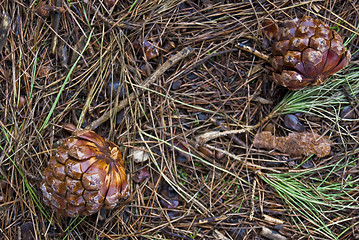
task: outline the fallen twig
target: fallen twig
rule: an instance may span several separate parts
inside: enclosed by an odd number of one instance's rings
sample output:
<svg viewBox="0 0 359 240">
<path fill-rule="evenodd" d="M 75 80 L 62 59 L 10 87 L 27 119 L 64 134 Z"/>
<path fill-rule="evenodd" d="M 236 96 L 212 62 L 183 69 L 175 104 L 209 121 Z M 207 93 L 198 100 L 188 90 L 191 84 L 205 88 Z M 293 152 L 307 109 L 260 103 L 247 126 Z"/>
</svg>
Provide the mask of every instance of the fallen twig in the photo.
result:
<svg viewBox="0 0 359 240">
<path fill-rule="evenodd" d="M 267 121 L 277 115 L 277 111 L 273 111 L 259 122 L 255 125 L 251 126 L 245 126 L 241 129 L 235 130 L 230 130 L 222 132 L 216 131 L 207 132 L 199 135 L 195 137 L 196 143 L 197 141 L 198 146 L 202 145 L 211 140 L 221 137 L 225 136 L 238 134 L 246 132 L 250 132 L 252 130 L 257 128 Z"/>
<path fill-rule="evenodd" d="M 257 182 L 256 179 L 254 179 L 252 187 L 251 200 L 251 208 L 249 217 L 249 221 L 253 221 L 253 219 L 255 211 L 255 191 Z"/>
<path fill-rule="evenodd" d="M 232 137 L 234 142 L 244 147 L 246 147 L 246 144 L 235 135 L 234 134 L 230 136 Z M 219 122 L 215 119 L 214 118 L 210 118 L 211 121 L 222 129 L 222 130 L 227 131 L 229 130 L 226 128 Z"/>
<path fill-rule="evenodd" d="M 270 56 L 259 51 L 253 48 L 248 46 L 241 43 L 239 43 L 235 45 L 236 47 L 240 49 L 248 52 L 268 62 L 269 62 L 270 58 Z"/>
<path fill-rule="evenodd" d="M 123 109 L 128 105 L 130 101 L 134 100 L 140 93 L 142 91 L 141 88 L 145 88 L 149 86 L 150 85 L 166 71 L 172 66 L 193 52 L 193 51 L 192 47 L 187 47 L 182 50 L 173 56 L 164 63 L 149 77 L 142 83 L 140 85 L 139 92 L 134 93 L 136 92 L 130 94 L 127 98 L 123 99 L 119 104 L 116 109 L 117 111 L 121 111 Z M 95 129 L 100 125 L 105 122 L 109 119 L 111 115 L 111 111 L 106 111 L 101 117 L 94 121 L 85 128 L 91 130 Z"/>
<path fill-rule="evenodd" d="M 58 34 L 60 18 L 61 13 L 59 12 L 55 12 L 53 16 L 52 21 L 54 32 L 51 45 L 50 52 L 53 56 L 55 55 L 56 51 L 56 49 L 58 41 Z M 61 0 L 56 0 L 56 7 L 57 7 L 61 8 L 62 6 Z"/>
<path fill-rule="evenodd" d="M 11 20 L 9 16 L 6 12 L 3 12 L 1 17 L 0 20 L 0 53 L 4 45 L 5 45 L 9 30 L 10 26 Z"/>
</svg>

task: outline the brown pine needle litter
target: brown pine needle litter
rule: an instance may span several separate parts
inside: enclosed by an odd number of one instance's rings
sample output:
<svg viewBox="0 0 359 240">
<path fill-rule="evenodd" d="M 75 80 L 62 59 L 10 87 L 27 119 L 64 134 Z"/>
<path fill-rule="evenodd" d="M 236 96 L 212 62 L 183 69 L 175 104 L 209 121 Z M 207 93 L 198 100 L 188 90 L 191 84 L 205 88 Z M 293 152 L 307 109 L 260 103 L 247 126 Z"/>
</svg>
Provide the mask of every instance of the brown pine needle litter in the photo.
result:
<svg viewBox="0 0 359 240">
<path fill-rule="evenodd" d="M 89 1 L 26 1 L 2 1 L 0 5 L 0 211 L 1 216 L 0 239 L 358 239 L 358 188 L 359 121 L 358 15 L 359 4 L 355 1 L 167 1 Z M 44 204 L 40 188 L 43 173 L 53 152 L 69 134 L 62 129 L 65 123 L 71 123 L 80 128 L 95 130 L 97 134 L 119 145 L 123 154 L 130 194 L 111 210 L 103 209 L 94 215 L 69 218 L 57 214 Z M 268 62 L 272 52 L 263 46 L 262 22 L 266 19 L 281 21 L 305 15 L 320 19 L 343 37 L 346 49 L 352 53 L 350 65 L 333 76 L 322 86 L 309 87 L 293 92 L 277 85 L 272 80 L 272 68 Z M 292 156 L 293 149 L 271 147 L 261 148 L 253 144 L 254 137 L 267 131 L 281 140 L 313 133 L 326 140 L 326 153 L 317 155 L 313 152 Z M 285 123 L 285 114 L 293 114 L 304 128 L 303 133 L 297 132 Z M 39 6 L 48 5 L 49 15 L 39 14 Z M 292 148 L 303 148 L 304 141 L 292 141 Z"/>
</svg>

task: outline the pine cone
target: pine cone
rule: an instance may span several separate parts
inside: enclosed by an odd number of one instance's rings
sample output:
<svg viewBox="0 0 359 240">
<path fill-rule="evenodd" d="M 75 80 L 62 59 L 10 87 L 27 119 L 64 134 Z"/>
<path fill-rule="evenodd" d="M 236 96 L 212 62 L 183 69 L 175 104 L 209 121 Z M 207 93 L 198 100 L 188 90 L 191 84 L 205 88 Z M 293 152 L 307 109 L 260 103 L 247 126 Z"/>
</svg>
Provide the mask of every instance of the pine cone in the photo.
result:
<svg viewBox="0 0 359 240">
<path fill-rule="evenodd" d="M 93 131 L 76 129 L 69 125 L 68 130 L 72 131 L 73 136 L 65 139 L 62 145 L 55 149 L 54 155 L 50 158 L 48 167 L 43 171 L 44 179 L 41 183 L 41 190 L 43 194 L 45 204 L 51 207 L 57 212 L 65 216 L 73 217 L 79 215 L 90 215 L 96 213 L 103 206 L 107 209 L 113 209 L 121 198 L 127 196 L 128 186 L 124 164 L 121 153 L 118 146 L 111 142 L 104 139 Z"/>
<path fill-rule="evenodd" d="M 283 22 L 281 28 L 271 20 L 265 20 L 263 25 L 265 38 L 270 41 L 272 53 L 271 64 L 275 71 L 273 74 L 275 82 L 292 90 L 297 90 L 308 85 L 319 85 L 325 82 L 329 76 L 335 73 L 347 65 L 351 57 L 350 52 L 346 50 L 343 44 L 343 40 L 339 34 L 330 28 L 319 19 L 314 19 L 305 15 L 302 19 L 297 19 Z"/>
</svg>

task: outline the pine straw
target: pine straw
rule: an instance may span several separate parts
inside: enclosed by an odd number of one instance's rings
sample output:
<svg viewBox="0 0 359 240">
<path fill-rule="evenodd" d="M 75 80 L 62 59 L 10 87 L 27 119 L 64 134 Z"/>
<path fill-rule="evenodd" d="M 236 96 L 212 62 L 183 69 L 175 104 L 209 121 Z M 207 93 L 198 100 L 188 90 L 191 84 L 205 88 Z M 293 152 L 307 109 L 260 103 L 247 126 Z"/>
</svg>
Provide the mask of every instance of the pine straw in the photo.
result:
<svg viewBox="0 0 359 240">
<path fill-rule="evenodd" d="M 1 205 L 1 233 L 3 239 L 16 239 L 22 228 L 26 235 L 25 223 L 31 222 L 36 239 L 223 239 L 259 239 L 262 226 L 279 230 L 281 235 L 294 239 L 353 239 L 357 231 L 357 170 L 358 146 L 355 138 L 358 134 L 357 122 L 340 122 L 345 128 L 345 134 L 337 127 L 333 127 L 332 116 L 338 116 L 339 109 L 323 108 L 333 114 L 328 118 L 306 114 L 303 118 L 307 127 L 330 136 L 334 143 L 332 155 L 322 159 L 289 159 L 281 154 L 271 154 L 262 150 L 252 149 L 251 141 L 256 130 L 214 139 L 207 143 L 210 148 L 199 151 L 194 137 L 209 131 L 239 130 L 258 123 L 274 110 L 287 91 L 270 82 L 270 72 L 263 67 L 264 61 L 234 47 L 239 42 L 261 49 L 260 23 L 266 18 L 281 20 L 305 14 L 318 17 L 334 26 L 345 36 L 354 38 L 347 46 L 353 53 L 358 45 L 357 28 L 358 5 L 351 1 L 309 1 L 300 3 L 260 1 L 218 3 L 214 1 L 119 1 L 115 9 L 106 9 L 102 2 L 95 1 L 92 5 L 75 1 L 62 1 L 64 13 L 60 14 L 59 32 L 54 35 L 50 19 L 44 19 L 35 13 L 37 1 L 5 2 L 0 3 L 0 11 L 6 11 L 12 18 L 11 29 L 1 55 L 0 73 L 1 175 L 6 184 L 1 190 L 4 199 Z M 99 134 L 121 145 L 126 159 L 126 167 L 130 179 L 141 168 L 148 167 L 152 177 L 140 184 L 131 182 L 131 195 L 112 211 L 104 211 L 89 217 L 63 218 L 42 205 L 39 183 L 52 150 L 66 134 L 61 129 L 62 124 L 71 122 L 85 128 L 106 112 L 111 112 L 111 119 L 96 129 Z M 140 88 L 142 82 L 172 55 L 189 46 L 195 49 L 194 54 L 175 65 L 147 88 Z M 180 197 L 180 206 L 173 210 L 164 208 L 160 203 L 162 197 L 161 190 L 166 181 Z M 147 61 L 134 45 L 145 40 L 158 44 L 163 49 L 157 58 Z M 136 164 L 129 155 L 131 149 L 143 146 L 150 155 L 150 160 Z M 276 117 L 266 123 L 275 124 L 279 134 L 286 134 L 281 115 L 277 112 Z M 118 113 L 115 108 L 122 99 L 128 100 L 128 107 Z M 189 152 L 190 161 L 184 162 L 178 159 L 180 151 Z M 112 91 L 111 83 L 117 83 L 124 88 L 123 93 Z M 265 214 L 278 219 L 284 224 L 274 223 L 264 219 Z M 51 54 L 52 39 L 58 38 L 55 55 Z M 218 152 L 208 151 L 215 148 L 227 154 L 217 160 Z M 17 108 L 22 96 L 26 99 L 24 108 Z M 177 147 L 180 140 L 188 147 L 182 150 Z M 174 43 L 174 49 L 164 50 L 170 42 Z M 131 93 L 139 94 L 132 102 L 129 97 Z M 358 54 L 354 54 L 352 60 L 356 64 Z"/>
</svg>

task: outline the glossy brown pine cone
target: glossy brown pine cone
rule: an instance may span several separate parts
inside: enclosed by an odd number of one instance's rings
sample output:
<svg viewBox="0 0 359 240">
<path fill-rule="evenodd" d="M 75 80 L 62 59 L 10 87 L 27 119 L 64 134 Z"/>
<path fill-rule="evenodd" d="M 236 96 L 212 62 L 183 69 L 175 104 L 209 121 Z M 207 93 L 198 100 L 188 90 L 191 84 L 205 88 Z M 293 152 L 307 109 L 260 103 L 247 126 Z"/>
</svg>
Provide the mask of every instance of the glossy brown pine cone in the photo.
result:
<svg viewBox="0 0 359 240">
<path fill-rule="evenodd" d="M 309 85 L 319 85 L 325 82 L 329 76 L 335 73 L 347 65 L 351 57 L 350 52 L 346 50 L 343 44 L 343 40 L 339 34 L 330 28 L 319 19 L 314 19 L 305 15 L 303 18 L 283 22 L 281 28 L 271 20 L 265 20 L 263 24 L 265 38 L 270 41 L 272 54 L 270 62 L 275 71 L 273 75 L 275 82 L 292 90 L 297 90 Z"/>
<path fill-rule="evenodd" d="M 105 140 L 94 132 L 87 130 L 81 130 L 72 128 L 72 132 L 73 136 L 65 139 L 62 145 L 58 147 L 55 151 L 43 173 L 44 179 L 41 183 L 41 189 L 45 204 L 49 206 L 62 215 L 72 217 L 79 215 L 90 215 L 96 213 L 102 207 L 109 209 L 114 208 L 121 198 L 125 197 L 128 193 L 128 186 L 124 164 L 121 153 L 118 146 L 111 142 Z"/>
</svg>

